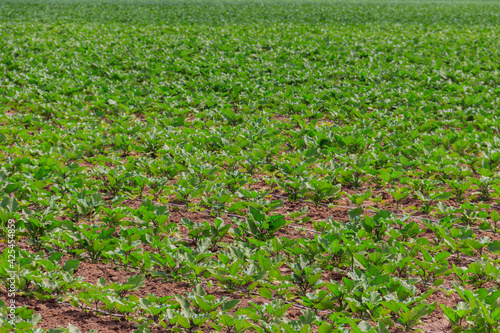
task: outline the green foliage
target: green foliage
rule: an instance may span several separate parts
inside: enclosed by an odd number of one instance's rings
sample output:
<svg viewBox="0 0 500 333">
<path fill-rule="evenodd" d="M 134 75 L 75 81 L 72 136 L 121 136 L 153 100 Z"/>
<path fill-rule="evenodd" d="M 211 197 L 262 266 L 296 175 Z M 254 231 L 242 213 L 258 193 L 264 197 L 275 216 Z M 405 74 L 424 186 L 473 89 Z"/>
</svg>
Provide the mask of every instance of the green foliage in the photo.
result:
<svg viewBox="0 0 500 333">
<path fill-rule="evenodd" d="M 77 310 L 116 318 L 140 332 L 375 332 L 419 330 L 423 317 L 439 315 L 429 297 L 438 290 L 456 293 L 462 300 L 454 306 L 440 305 L 454 332 L 495 332 L 499 330 L 498 209 L 500 198 L 500 139 L 498 59 L 499 10 L 497 1 L 297 1 L 134 0 L 100 1 L 0 1 L 0 245 L 0 281 L 23 300 L 67 302 Z M 35 328 L 41 317 L 31 309 L 16 307 L 14 324 L 6 322 L 7 303 L 0 301 L 0 332 L 79 332 L 74 326 L 49 330 Z M 118 269 L 115 281 L 107 277 L 89 282 L 88 268 L 106 267 L 103 273 Z M 168 296 L 157 296 L 169 287 Z"/>
<path fill-rule="evenodd" d="M 278 215 L 268 216 L 262 211 L 251 206 L 249 208 L 249 213 L 243 221 L 239 220 L 237 222 L 238 227 L 231 232 L 238 237 L 253 237 L 259 240 L 265 240 L 274 237 L 275 233 L 287 224 L 287 223 L 283 215 Z"/>
</svg>

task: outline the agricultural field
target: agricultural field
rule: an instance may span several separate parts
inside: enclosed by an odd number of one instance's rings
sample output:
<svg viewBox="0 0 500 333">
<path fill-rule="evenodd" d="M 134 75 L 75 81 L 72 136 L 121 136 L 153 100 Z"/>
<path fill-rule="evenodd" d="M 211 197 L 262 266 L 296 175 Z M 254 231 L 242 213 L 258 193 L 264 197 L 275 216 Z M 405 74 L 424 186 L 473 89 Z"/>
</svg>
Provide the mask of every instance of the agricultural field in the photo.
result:
<svg viewBox="0 0 500 333">
<path fill-rule="evenodd" d="M 500 332 L 500 308 L 500 8 L 500 1 L 269 0 L 5 1 L 0 1 L 0 332 L 228 332 L 324 333 L 337 332 Z"/>
</svg>

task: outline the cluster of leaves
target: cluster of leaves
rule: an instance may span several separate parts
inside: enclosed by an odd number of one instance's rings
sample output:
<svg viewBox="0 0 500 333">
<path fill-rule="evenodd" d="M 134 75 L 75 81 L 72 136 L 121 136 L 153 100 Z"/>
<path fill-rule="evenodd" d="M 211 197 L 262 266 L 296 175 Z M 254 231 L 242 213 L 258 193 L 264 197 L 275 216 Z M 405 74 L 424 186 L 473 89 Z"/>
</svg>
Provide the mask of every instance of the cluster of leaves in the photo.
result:
<svg viewBox="0 0 500 333">
<path fill-rule="evenodd" d="M 123 317 L 143 333 L 155 327 L 170 331 L 285 332 L 386 332 L 393 326 L 411 332 L 437 307 L 432 294 L 440 288 L 463 299 L 455 306 L 439 305 L 455 332 L 496 332 L 499 328 L 499 262 L 500 138 L 498 57 L 499 7 L 495 2 L 452 3 L 359 2 L 279 1 L 212 2 L 187 0 L 162 3 L 148 0 L 102 3 L 86 0 L 75 2 L 41 0 L 34 3 L 0 2 L 0 241 L 8 240 L 14 219 L 15 261 L 4 249 L 0 266 L 0 281 L 6 285 L 13 273 L 17 295 L 68 302 L 81 310 Z M 110 265 L 130 274 L 126 281 L 86 283 L 77 271 L 83 261 Z M 14 325 L 7 323 L 8 305 L 0 301 L 0 330 L 35 331 L 41 316 L 24 307 L 16 308 Z M 176 295 L 136 295 L 147 283 L 187 283 L 192 291 Z M 70 326 L 46 332 L 78 332 Z M 341 219 L 336 215 L 345 205 L 351 208 Z M 291 316 L 291 308 L 301 307 L 301 315 Z M 322 211 L 336 218 L 317 218 Z"/>
</svg>

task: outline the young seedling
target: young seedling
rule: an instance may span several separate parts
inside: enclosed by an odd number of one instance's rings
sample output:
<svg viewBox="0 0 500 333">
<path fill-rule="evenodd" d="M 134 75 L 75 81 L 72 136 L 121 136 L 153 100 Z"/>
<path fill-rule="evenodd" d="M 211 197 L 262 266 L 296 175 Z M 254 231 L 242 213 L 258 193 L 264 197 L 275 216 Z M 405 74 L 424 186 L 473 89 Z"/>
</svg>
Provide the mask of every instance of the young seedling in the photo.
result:
<svg viewBox="0 0 500 333">
<path fill-rule="evenodd" d="M 359 207 L 361 207 L 364 202 L 369 199 L 372 195 L 372 191 L 366 191 L 360 194 L 356 193 L 350 194 L 346 192 L 346 195 L 352 203 Z"/>
<path fill-rule="evenodd" d="M 407 187 L 400 187 L 394 186 L 393 189 L 388 189 L 387 191 L 394 199 L 396 203 L 396 211 L 399 211 L 399 205 L 401 201 L 405 199 L 410 195 L 411 191 L 411 189 Z"/>
<path fill-rule="evenodd" d="M 232 233 L 237 237 L 254 237 L 259 240 L 266 240 L 274 237 L 275 233 L 287 224 L 287 222 L 282 215 L 267 216 L 264 212 L 251 206 L 249 208 L 249 213 L 244 221 L 237 220 L 238 228 L 232 229 Z"/>
</svg>

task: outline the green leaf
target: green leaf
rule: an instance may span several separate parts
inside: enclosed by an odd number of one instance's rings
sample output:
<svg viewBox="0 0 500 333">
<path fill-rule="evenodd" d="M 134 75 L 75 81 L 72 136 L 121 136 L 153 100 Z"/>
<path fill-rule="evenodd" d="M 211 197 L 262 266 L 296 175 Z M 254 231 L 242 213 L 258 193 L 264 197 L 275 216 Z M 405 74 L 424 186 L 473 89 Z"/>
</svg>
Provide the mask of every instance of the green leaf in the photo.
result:
<svg viewBox="0 0 500 333">
<path fill-rule="evenodd" d="M 0 207 L 5 209 L 10 213 L 15 213 L 17 210 L 19 206 L 18 202 L 17 202 L 15 197 L 13 197 L 5 196 L 0 204 Z"/>
<path fill-rule="evenodd" d="M 323 322 L 319 327 L 318 329 L 318 333 L 331 333 L 333 328 L 332 324 L 331 324 L 327 322 Z"/>
<path fill-rule="evenodd" d="M 78 269 L 80 261 L 75 259 L 68 259 L 70 260 L 66 261 L 62 268 L 63 271 L 67 272 L 71 272 L 74 270 Z"/>
<path fill-rule="evenodd" d="M 181 315 L 180 315 L 175 318 L 177 323 L 181 325 L 183 327 L 187 329 L 191 327 L 189 320 Z"/>
<path fill-rule="evenodd" d="M 266 218 L 265 219 L 265 214 L 260 210 L 251 206 L 249 207 L 249 211 L 251 215 L 256 222 L 264 222 Z"/>
<path fill-rule="evenodd" d="M 209 303 L 202 297 L 198 295 L 195 295 L 196 300 L 199 307 L 205 311 L 208 312 L 212 310 L 212 309 Z"/>
<path fill-rule="evenodd" d="M 146 280 L 144 275 L 135 275 L 128 278 L 127 279 L 127 284 L 130 284 L 136 287 L 140 287 L 144 286 Z"/>
<path fill-rule="evenodd" d="M 186 309 L 190 307 L 190 303 L 189 302 L 186 298 L 180 295 L 175 295 L 175 298 L 181 306 L 182 308 Z"/>
<path fill-rule="evenodd" d="M 270 290 L 267 288 L 266 288 L 263 287 L 258 289 L 258 294 L 263 297 L 269 299 L 273 299 L 273 296 Z"/>
<path fill-rule="evenodd" d="M 222 306 L 221 305 L 221 310 L 224 311 L 228 311 L 232 309 L 236 306 L 242 301 L 237 299 L 232 299 L 234 300 L 231 300 L 224 302 Z"/>
<path fill-rule="evenodd" d="M 494 240 L 496 241 L 491 242 L 487 247 L 488 251 L 493 252 L 500 252 L 500 241 Z"/>
<path fill-rule="evenodd" d="M 355 220 L 359 219 L 362 215 L 363 211 L 362 207 L 357 207 L 357 208 L 349 210 L 348 215 L 350 220 Z"/>
</svg>

